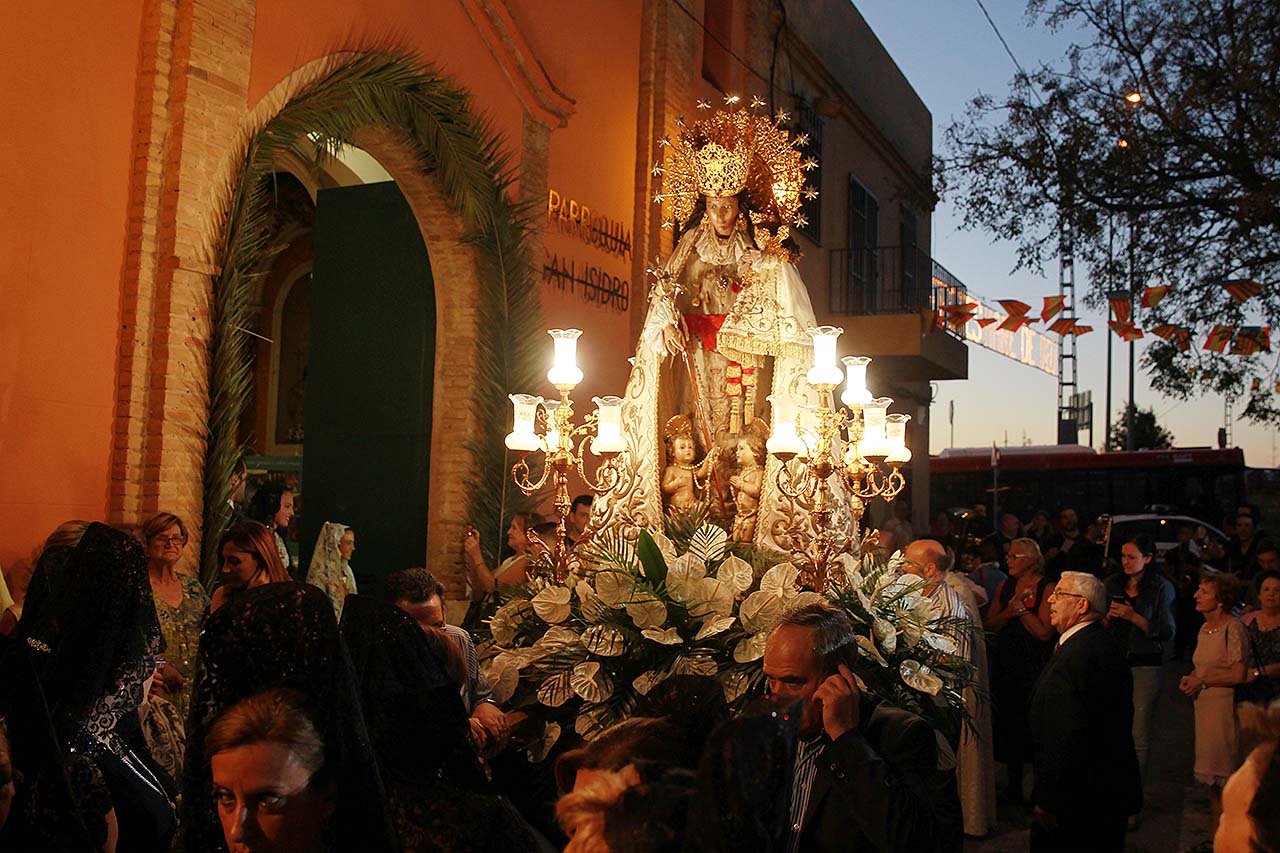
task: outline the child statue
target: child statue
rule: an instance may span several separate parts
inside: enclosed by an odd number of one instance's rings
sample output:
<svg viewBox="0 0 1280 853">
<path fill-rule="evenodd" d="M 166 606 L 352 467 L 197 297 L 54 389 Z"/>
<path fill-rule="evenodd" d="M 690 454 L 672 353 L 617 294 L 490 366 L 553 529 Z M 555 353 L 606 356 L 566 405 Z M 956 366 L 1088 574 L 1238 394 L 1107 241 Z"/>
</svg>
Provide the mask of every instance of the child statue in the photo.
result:
<svg viewBox="0 0 1280 853">
<path fill-rule="evenodd" d="M 700 463 L 695 464 L 697 449 L 693 434 L 693 423 L 687 415 L 680 414 L 671 418 L 663 429 L 667 447 L 668 463 L 663 473 L 661 486 L 664 498 L 664 504 L 668 510 L 687 508 L 697 502 L 705 489 L 705 483 L 698 483 L 699 478 L 708 478 L 714 464 L 717 453 L 714 447 Z"/>
<path fill-rule="evenodd" d="M 757 418 L 749 424 L 736 446 L 736 460 L 739 466 L 738 473 L 728 479 L 733 493 L 736 509 L 731 535 L 734 541 L 747 543 L 753 541 L 759 509 L 764 477 L 764 463 L 766 456 L 767 426 Z"/>
</svg>

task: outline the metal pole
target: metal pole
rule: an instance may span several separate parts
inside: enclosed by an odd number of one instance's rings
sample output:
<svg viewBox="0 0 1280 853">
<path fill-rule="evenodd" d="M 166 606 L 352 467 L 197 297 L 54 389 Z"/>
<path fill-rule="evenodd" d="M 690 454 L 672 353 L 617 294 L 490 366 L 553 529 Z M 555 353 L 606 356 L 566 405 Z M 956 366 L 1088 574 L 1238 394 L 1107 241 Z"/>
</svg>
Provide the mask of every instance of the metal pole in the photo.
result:
<svg viewBox="0 0 1280 853">
<path fill-rule="evenodd" d="M 1129 396 L 1126 418 L 1126 450 L 1132 451 L 1136 449 L 1135 422 L 1135 366 L 1136 340 L 1131 340 L 1129 344 L 1129 362 L 1128 366 Z M 1136 256 L 1136 214 L 1131 213 L 1129 220 L 1128 258 L 1130 293 L 1130 317 L 1134 317 L 1136 308 L 1135 301 L 1137 283 Z"/>
<path fill-rule="evenodd" d="M 1104 450 L 1109 449 L 1112 409 L 1112 340 L 1113 334 L 1109 327 L 1105 330 L 1106 340 L 1106 394 L 1104 436 Z M 1108 293 L 1113 289 L 1112 274 L 1114 234 L 1114 215 L 1108 215 L 1109 242 L 1108 246 L 1107 283 Z M 1110 320 L 1110 307 L 1105 310 Z"/>
</svg>

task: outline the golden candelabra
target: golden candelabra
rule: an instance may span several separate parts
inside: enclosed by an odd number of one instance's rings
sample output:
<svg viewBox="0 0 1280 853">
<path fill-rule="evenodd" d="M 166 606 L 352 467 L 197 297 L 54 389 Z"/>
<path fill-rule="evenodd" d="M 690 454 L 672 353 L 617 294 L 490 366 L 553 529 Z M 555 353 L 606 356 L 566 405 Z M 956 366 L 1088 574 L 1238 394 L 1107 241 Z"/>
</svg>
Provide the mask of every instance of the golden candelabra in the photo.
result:
<svg viewBox="0 0 1280 853">
<path fill-rule="evenodd" d="M 814 365 L 807 374 L 809 382 L 819 396 L 819 405 L 797 412 L 790 401 L 773 395 L 774 429 L 768 444 L 769 452 L 781 462 L 776 481 L 779 491 L 808 513 L 808 528 L 802 518 L 793 518 L 789 530 L 792 555 L 800 572 L 799 584 L 823 593 L 831 582 L 841 584 L 845 576 L 839 557 L 850 552 L 868 502 L 878 497 L 891 501 L 906 485 L 900 467 L 912 457 L 905 443 L 905 427 L 909 415 L 887 414 L 890 398 L 872 398 L 865 385 L 868 358 L 853 356 L 842 359 L 847 369 L 847 386 L 842 398 L 847 407 L 832 407 L 833 391 L 846 376 L 835 364 L 836 342 L 843 330 L 825 325 L 808 331 L 814 340 Z M 848 492 L 852 527 L 846 530 L 834 522 L 830 477 L 837 475 Z M 848 435 L 842 453 L 837 445 L 844 430 Z"/>
<path fill-rule="evenodd" d="M 507 447 L 521 454 L 512 468 L 513 483 L 526 495 L 534 495 L 550 483 L 553 493 L 553 503 L 558 519 L 554 541 L 549 548 L 553 579 L 561 583 L 569 573 L 569 549 L 565 547 L 566 521 L 572 506 L 568 486 L 569 473 L 576 470 L 590 491 L 598 495 L 613 489 L 619 478 L 615 460 L 624 446 L 621 431 L 621 397 L 596 397 L 597 411 L 586 416 L 582 424 L 574 426 L 571 393 L 584 376 L 576 364 L 576 340 L 582 333 L 577 329 L 549 330 L 555 344 L 554 364 L 546 376 L 559 392 L 560 399 L 547 401 L 541 397 L 524 394 L 509 395 L 514 408 L 514 426 L 506 441 Z M 540 451 L 545 455 L 542 475 L 533 481 L 527 458 L 530 453 Z M 593 478 L 586 474 L 585 463 L 588 438 L 591 452 L 602 458 Z M 545 570 L 531 566 L 531 574 L 542 574 Z"/>
</svg>

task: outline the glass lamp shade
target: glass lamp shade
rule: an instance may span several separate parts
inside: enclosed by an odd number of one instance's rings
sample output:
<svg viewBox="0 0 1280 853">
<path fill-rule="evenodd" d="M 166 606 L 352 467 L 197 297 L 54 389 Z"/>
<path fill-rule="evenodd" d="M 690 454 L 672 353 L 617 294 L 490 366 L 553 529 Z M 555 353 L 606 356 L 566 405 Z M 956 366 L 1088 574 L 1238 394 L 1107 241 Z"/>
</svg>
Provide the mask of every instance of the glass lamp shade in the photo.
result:
<svg viewBox="0 0 1280 853">
<path fill-rule="evenodd" d="M 892 398 L 883 397 L 870 400 L 862 406 L 864 422 L 862 436 L 858 444 L 858 452 L 865 460 L 882 459 L 888 454 L 889 448 L 886 432 L 887 407 L 893 403 Z"/>
<path fill-rule="evenodd" d="M 592 440 L 591 449 L 594 454 L 617 453 L 625 449 L 621 428 L 621 410 L 623 399 L 616 396 L 592 397 L 597 406 L 597 436 Z"/>
<path fill-rule="evenodd" d="M 906 445 L 905 436 L 906 423 L 910 420 L 910 415 L 894 413 L 886 416 L 886 435 L 888 446 L 886 461 L 891 464 L 903 464 L 911 460 L 911 452 Z"/>
<path fill-rule="evenodd" d="M 806 376 L 811 385 L 837 385 L 845 378 L 837 364 L 836 354 L 838 338 L 843 332 L 842 328 L 831 326 L 810 327 L 807 332 L 813 339 L 813 365 Z"/>
<path fill-rule="evenodd" d="M 535 418 L 537 406 L 543 403 L 543 397 L 524 394 L 513 394 L 508 396 L 513 405 L 514 411 L 513 431 L 506 436 L 505 443 L 509 449 L 528 452 L 541 449 L 541 441 L 534 431 Z"/>
<path fill-rule="evenodd" d="M 872 396 L 866 386 L 867 366 L 871 361 L 871 357 L 857 356 L 847 356 L 842 359 L 846 372 L 846 387 L 841 396 L 841 401 L 848 407 L 860 406 L 872 400 Z"/>
<path fill-rule="evenodd" d="M 579 329 L 552 329 L 547 332 L 553 338 L 554 346 L 553 365 L 547 374 L 548 381 L 554 386 L 575 386 L 583 380 L 583 373 L 576 364 L 576 342 L 582 333 Z"/>
<path fill-rule="evenodd" d="M 770 454 L 791 456 L 803 451 L 804 447 L 796 432 L 796 405 L 792 400 L 784 395 L 769 395 L 767 399 L 771 406 L 773 418 L 771 434 L 766 443 L 767 450 Z"/>
</svg>

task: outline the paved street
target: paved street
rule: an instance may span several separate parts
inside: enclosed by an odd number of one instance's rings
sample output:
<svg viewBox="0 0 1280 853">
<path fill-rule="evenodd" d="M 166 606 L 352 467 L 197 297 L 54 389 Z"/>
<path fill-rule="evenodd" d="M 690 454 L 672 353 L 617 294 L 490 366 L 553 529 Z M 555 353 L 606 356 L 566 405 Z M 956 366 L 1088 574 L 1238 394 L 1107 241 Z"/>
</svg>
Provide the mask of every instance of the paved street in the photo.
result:
<svg viewBox="0 0 1280 853">
<path fill-rule="evenodd" d="M 1176 686 L 1179 677 L 1190 670 L 1190 662 L 1175 662 L 1166 667 L 1162 699 L 1156 713 L 1151 761 L 1152 771 L 1146 793 L 1146 805 L 1140 827 L 1128 836 L 1127 850 L 1133 853 L 1183 853 L 1212 838 L 1210 807 L 1206 789 L 1193 784 L 1192 771 L 1194 760 L 1194 720 L 1191 700 L 1179 693 Z M 1028 850 L 1029 817 L 1020 807 L 1002 806 L 999 814 L 1001 823 L 996 832 L 981 840 L 968 839 L 964 847 L 965 853 L 1003 853 Z M 1003 768 L 998 765 L 999 783 L 1003 785 Z"/>
</svg>

